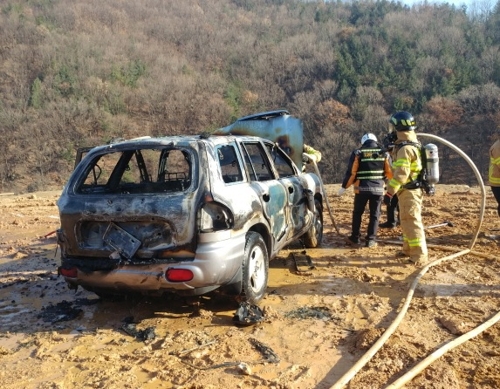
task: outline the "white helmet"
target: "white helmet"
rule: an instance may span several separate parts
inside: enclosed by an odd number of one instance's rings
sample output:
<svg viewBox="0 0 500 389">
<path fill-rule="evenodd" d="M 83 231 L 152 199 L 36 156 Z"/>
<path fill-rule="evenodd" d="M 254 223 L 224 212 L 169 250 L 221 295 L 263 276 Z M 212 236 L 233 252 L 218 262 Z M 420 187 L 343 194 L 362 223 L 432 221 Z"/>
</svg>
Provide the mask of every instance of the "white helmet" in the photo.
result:
<svg viewBox="0 0 500 389">
<path fill-rule="evenodd" d="M 377 141 L 377 137 L 372 133 L 367 133 L 363 135 L 361 139 L 361 144 L 363 144 L 368 140 L 372 140 L 376 142 Z"/>
</svg>

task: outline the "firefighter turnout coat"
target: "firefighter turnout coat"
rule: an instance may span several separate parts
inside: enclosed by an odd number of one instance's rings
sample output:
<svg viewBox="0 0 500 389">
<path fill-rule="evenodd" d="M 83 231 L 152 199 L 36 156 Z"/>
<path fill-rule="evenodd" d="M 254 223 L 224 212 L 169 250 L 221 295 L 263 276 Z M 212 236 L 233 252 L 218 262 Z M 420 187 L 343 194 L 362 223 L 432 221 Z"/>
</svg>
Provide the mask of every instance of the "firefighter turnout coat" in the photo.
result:
<svg viewBox="0 0 500 389">
<path fill-rule="evenodd" d="M 489 182 L 490 186 L 495 187 L 500 187 L 500 138 L 492 145 L 489 151 L 490 160 L 489 169 Z"/>
<path fill-rule="evenodd" d="M 421 213 L 422 213 L 422 203 L 424 194 L 422 188 L 407 189 L 412 181 L 416 180 L 422 168 L 422 161 L 419 147 L 409 144 L 402 146 L 400 145 L 405 142 L 418 142 L 417 137 L 414 131 L 397 131 L 397 140 L 394 147 L 392 157 L 393 161 L 392 165 L 393 175 L 392 179 L 388 181 L 387 193 L 392 196 L 397 194 L 401 227 L 403 234 L 403 253 L 409 256 L 411 261 L 417 263 L 425 263 L 428 259 L 428 253 Z"/>
</svg>

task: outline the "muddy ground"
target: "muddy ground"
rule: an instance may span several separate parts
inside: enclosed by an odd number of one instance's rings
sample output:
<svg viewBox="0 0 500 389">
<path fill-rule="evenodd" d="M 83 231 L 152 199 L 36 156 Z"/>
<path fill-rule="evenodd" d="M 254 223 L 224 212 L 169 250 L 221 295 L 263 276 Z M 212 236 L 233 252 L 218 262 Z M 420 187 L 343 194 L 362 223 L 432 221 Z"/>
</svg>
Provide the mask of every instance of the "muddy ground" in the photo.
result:
<svg viewBox="0 0 500 389">
<path fill-rule="evenodd" d="M 420 269 L 393 256 L 400 248 L 400 228 L 380 231 L 378 248 L 355 248 L 346 246 L 343 238 L 349 231 L 353 193 L 349 191 L 341 198 L 335 197 L 339 185 L 328 185 L 329 200 L 338 234 L 325 207 L 325 233 L 323 247 L 303 252 L 300 245 L 284 250 L 271 262 L 268 294 L 259 306 L 264 313 L 263 321 L 247 326 L 238 326 L 233 319 L 239 304 L 218 294 L 190 300 L 168 297 L 160 299 L 132 298 L 115 301 L 102 301 L 94 294 L 83 290 L 71 291 L 57 274 L 59 261 L 54 232 L 58 227 L 57 192 L 0 195 L 0 388 L 30 388 L 329 388 L 333 386 L 353 388 L 382 388 L 392 383 L 433 352 L 494 316 L 500 310 L 500 223 L 489 188 L 482 226 L 475 240 L 481 206 L 481 189 L 464 186 L 438 186 L 437 195 L 424 199 L 424 221 L 427 226 L 449 221 L 454 225 L 426 230 L 432 259 L 447 258 L 474 245 L 470 253 L 442 261 L 421 275 L 413 295 L 408 293 Z M 500 324 L 496 323 L 443 355 L 406 383 L 406 388 L 500 388 Z M 404 311 L 405 300 L 407 311 L 391 335 L 353 374 L 351 369 Z"/>
</svg>

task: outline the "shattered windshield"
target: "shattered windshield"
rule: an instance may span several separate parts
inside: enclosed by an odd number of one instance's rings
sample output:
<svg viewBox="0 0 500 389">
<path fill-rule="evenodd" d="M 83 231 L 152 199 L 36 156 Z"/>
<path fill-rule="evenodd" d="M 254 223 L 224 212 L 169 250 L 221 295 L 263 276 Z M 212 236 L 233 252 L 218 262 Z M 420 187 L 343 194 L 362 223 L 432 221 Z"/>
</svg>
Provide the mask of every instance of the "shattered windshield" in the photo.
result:
<svg viewBox="0 0 500 389">
<path fill-rule="evenodd" d="M 154 149 L 142 148 L 108 153 L 97 156 L 90 162 L 84 172 L 77 189 L 77 193 L 120 193 L 124 194 L 139 193 L 155 193 L 185 191 L 190 185 L 192 173 L 192 159 L 190 153 L 183 149 Z"/>
</svg>

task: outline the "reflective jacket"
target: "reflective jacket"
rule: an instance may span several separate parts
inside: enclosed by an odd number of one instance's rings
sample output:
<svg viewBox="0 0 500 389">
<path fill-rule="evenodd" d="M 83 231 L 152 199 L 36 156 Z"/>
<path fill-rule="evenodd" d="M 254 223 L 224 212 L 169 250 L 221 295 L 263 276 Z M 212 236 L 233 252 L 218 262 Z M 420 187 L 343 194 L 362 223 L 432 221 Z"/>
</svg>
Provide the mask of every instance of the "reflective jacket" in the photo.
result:
<svg viewBox="0 0 500 389">
<path fill-rule="evenodd" d="M 303 147 L 303 152 L 307 154 L 315 156 L 316 160 L 316 163 L 319 163 L 321 160 L 322 156 L 321 152 L 306 144 L 304 144 Z"/>
<path fill-rule="evenodd" d="M 489 171 L 489 182 L 490 186 L 500 187 L 500 138 L 492 145 L 489 151 L 490 160 Z"/>
<path fill-rule="evenodd" d="M 405 185 L 417 179 L 422 169 L 422 161 L 419 147 L 409 144 L 401 147 L 397 146 L 407 142 L 418 142 L 417 137 L 414 131 L 398 131 L 392 157 L 393 161 L 392 166 L 393 178 L 388 182 L 387 191 L 390 195 L 394 195 Z"/>
<path fill-rule="evenodd" d="M 355 193 L 362 193 L 384 195 L 384 190 L 385 180 L 392 177 L 392 173 L 390 165 L 388 153 L 383 151 L 379 145 L 374 140 L 368 140 L 363 144 L 361 148 L 353 151 L 350 157 L 347 170 L 341 186 L 346 189 L 353 185 Z"/>
</svg>

